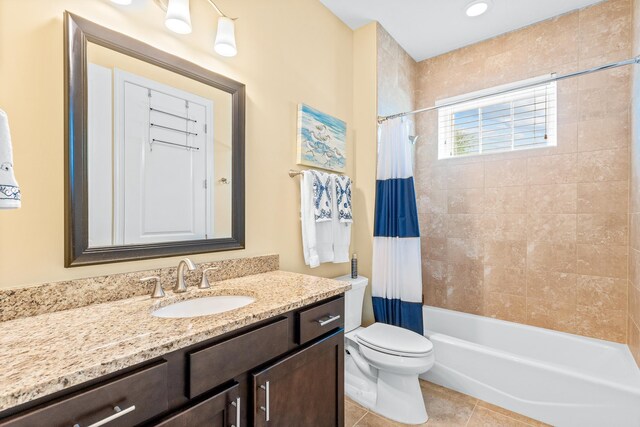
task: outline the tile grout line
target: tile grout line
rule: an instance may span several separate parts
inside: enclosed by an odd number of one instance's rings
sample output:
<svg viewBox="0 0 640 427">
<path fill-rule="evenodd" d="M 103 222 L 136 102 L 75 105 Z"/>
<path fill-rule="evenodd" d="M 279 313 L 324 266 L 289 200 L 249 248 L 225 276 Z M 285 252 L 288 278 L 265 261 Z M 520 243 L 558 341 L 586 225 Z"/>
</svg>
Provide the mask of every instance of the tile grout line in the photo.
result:
<svg viewBox="0 0 640 427">
<path fill-rule="evenodd" d="M 483 409 L 503 417 L 509 418 L 508 419 L 516 422 L 530 427 L 534 427 L 534 425 L 528 422 L 527 422 L 514 418 L 508 414 L 506 414 L 492 410 L 491 408 L 483 407 Z M 521 415 L 523 414 L 518 414 Z"/>
<path fill-rule="evenodd" d="M 361 421 L 370 413 L 369 411 L 365 411 L 365 413 L 351 426 L 349 427 L 356 427 L 360 421 Z"/>
<path fill-rule="evenodd" d="M 465 427 L 467 427 L 475 412 L 478 405 L 479 400 L 477 398 L 476 401 L 474 405 L 474 407 L 466 423 L 465 422 Z"/>
</svg>

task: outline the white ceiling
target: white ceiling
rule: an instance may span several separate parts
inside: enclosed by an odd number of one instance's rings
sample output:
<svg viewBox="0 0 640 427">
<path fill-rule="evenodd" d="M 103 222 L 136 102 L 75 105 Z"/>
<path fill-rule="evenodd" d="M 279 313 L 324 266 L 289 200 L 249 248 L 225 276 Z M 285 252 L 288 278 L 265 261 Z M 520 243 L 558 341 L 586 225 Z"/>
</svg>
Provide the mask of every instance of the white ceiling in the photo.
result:
<svg viewBox="0 0 640 427">
<path fill-rule="evenodd" d="M 352 29 L 356 29 L 372 21 L 378 21 L 391 35 L 415 60 L 420 61 L 471 44 L 577 9 L 602 1 L 603 0 L 492 0 L 492 5 L 489 11 L 480 17 L 470 18 L 465 15 L 465 7 L 472 0 L 319 0 Z"/>
</svg>

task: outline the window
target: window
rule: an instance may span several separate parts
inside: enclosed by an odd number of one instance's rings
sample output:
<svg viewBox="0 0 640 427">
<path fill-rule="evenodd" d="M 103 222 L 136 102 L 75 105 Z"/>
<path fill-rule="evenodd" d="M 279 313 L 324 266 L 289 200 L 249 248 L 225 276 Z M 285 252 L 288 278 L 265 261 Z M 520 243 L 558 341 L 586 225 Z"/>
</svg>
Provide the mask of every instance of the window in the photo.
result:
<svg viewBox="0 0 640 427">
<path fill-rule="evenodd" d="M 438 121 L 439 159 L 476 155 L 552 146 L 556 146 L 556 122 L 557 86 L 555 82 L 535 85 L 535 81 L 550 78 L 547 76 L 539 78 L 439 101 L 436 105 L 443 105 L 439 108 Z M 534 85 L 525 89 L 513 90 L 508 89 L 530 84 Z"/>
</svg>

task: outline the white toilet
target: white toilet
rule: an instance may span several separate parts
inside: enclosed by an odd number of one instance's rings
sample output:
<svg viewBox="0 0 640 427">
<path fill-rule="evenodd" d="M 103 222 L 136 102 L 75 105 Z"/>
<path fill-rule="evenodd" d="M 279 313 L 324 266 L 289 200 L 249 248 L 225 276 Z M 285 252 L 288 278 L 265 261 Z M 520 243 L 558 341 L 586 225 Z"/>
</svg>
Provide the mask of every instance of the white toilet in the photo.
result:
<svg viewBox="0 0 640 427">
<path fill-rule="evenodd" d="M 345 294 L 345 392 L 347 396 L 372 411 L 397 422 L 408 424 L 420 424 L 426 422 L 428 418 L 419 383 L 418 375 L 429 370 L 434 364 L 433 345 L 427 338 L 409 330 L 377 322 L 366 328 L 361 327 L 362 309 L 365 291 L 368 282 L 367 278 L 360 276 L 354 280 L 348 275 L 335 279 L 352 283 L 352 289 Z"/>
</svg>

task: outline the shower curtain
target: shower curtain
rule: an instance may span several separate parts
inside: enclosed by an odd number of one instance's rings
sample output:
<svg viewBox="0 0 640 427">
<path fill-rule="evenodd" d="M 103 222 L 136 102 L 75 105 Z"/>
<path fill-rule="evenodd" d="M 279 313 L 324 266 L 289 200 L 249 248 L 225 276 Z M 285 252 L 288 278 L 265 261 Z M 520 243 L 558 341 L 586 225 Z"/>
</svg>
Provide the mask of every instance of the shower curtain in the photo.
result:
<svg viewBox="0 0 640 427">
<path fill-rule="evenodd" d="M 376 321 L 402 327 L 423 335 L 421 262 L 419 228 L 413 174 L 412 147 L 409 141 L 409 121 L 401 118 L 386 121 L 379 127 L 378 138 L 378 154 L 372 278 L 373 309 Z"/>
</svg>

